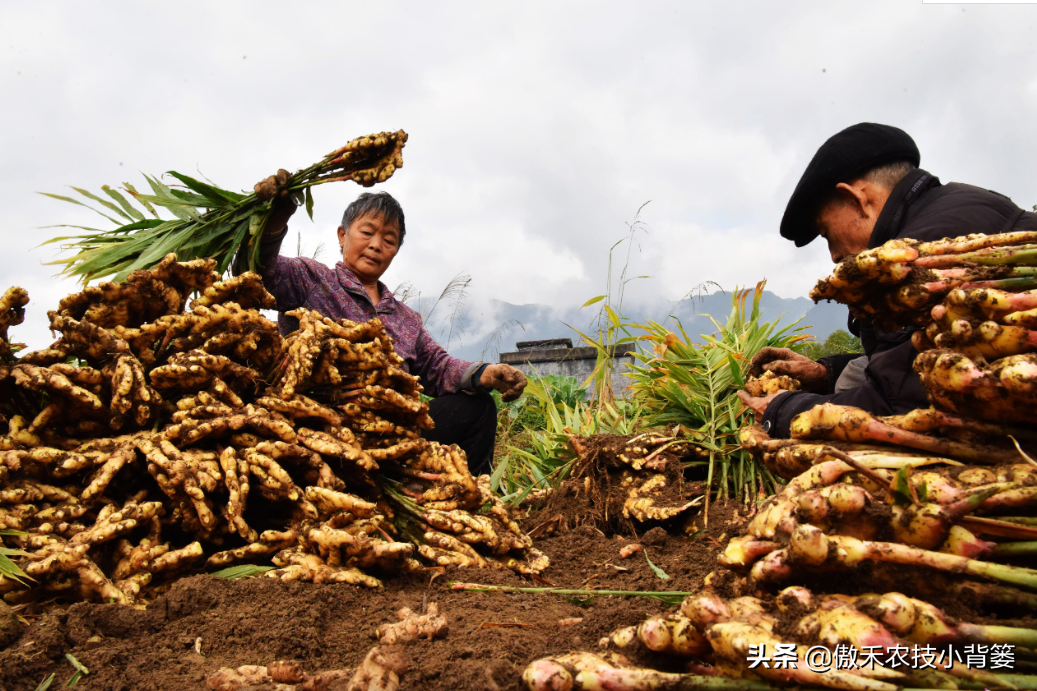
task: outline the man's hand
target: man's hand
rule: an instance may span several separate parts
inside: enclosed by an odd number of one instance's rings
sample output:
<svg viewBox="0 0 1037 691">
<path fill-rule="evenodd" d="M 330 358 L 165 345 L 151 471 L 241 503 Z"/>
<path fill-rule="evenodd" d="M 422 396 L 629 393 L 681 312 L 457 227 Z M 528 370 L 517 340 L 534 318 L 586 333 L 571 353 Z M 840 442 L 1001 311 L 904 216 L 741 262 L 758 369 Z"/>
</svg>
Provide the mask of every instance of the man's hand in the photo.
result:
<svg viewBox="0 0 1037 691">
<path fill-rule="evenodd" d="M 502 395 L 502 400 L 506 402 L 517 399 L 522 393 L 527 383 L 525 375 L 519 370 L 509 365 L 503 364 L 491 364 L 481 372 L 480 383 L 484 388 L 498 390 Z"/>
<path fill-rule="evenodd" d="M 825 366 L 787 348 L 764 347 L 752 359 L 749 372 L 750 376 L 759 376 L 765 372 L 770 371 L 777 375 L 786 375 L 799 381 L 803 391 L 822 393 L 826 392 L 828 384 L 828 374 Z"/>
<path fill-rule="evenodd" d="M 769 405 L 775 397 L 786 392 L 779 392 L 765 396 L 759 397 L 754 397 L 744 390 L 736 392 L 743 404 L 750 408 L 753 412 L 757 422 L 762 422 L 765 413 Z"/>
<path fill-rule="evenodd" d="M 296 204 L 290 192 L 286 187 L 290 174 L 284 169 L 279 169 L 277 173 L 257 183 L 254 188 L 257 199 L 271 202 L 271 213 L 264 232 L 279 232 L 284 228 L 296 209 Z"/>
</svg>

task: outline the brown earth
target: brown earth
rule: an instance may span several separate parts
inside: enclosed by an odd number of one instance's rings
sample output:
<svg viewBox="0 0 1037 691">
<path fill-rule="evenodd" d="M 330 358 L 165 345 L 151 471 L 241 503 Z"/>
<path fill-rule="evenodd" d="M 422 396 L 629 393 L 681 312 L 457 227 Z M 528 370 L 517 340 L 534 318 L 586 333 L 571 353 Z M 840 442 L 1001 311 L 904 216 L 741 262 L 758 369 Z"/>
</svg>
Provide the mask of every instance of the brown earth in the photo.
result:
<svg viewBox="0 0 1037 691">
<path fill-rule="evenodd" d="M 403 647 L 410 666 L 402 681 L 406 689 L 519 689 L 521 669 L 535 658 L 576 648 L 593 649 L 600 637 L 670 606 L 649 598 L 598 597 L 586 603 L 546 595 L 452 591 L 449 584 L 456 580 L 523 586 L 538 586 L 509 572 L 466 569 L 435 576 L 388 579 L 383 590 L 368 590 L 351 586 L 286 583 L 262 577 L 232 581 L 200 575 L 180 581 L 145 609 L 86 603 L 55 607 L 45 614 L 34 617 L 22 636 L 0 653 L 0 690 L 9 691 L 33 690 L 49 673 L 56 672 L 55 689 L 74 673 L 64 654 L 70 652 L 92 672 L 76 686 L 91 691 L 205 689 L 205 676 L 221 667 L 268 663 L 281 659 L 299 660 L 307 672 L 356 667 L 373 644 L 376 626 L 395 620 L 395 612 L 405 605 L 417 610 L 426 602 L 436 602 L 450 624 L 447 637 L 429 642 L 422 640 Z M 607 538 L 590 524 L 539 539 L 536 544 L 552 558 L 552 567 L 543 575 L 556 587 L 632 590 L 693 590 L 714 566 L 725 515 L 732 515 L 734 506 L 717 508 L 711 539 L 702 534 L 694 541 L 658 530 L 643 536 L 648 557 L 671 578 L 663 581 L 651 571 L 643 552 L 625 560 L 618 553 L 629 538 Z M 583 617 L 582 623 L 559 629 L 559 619 Z M 200 637 L 200 655 L 192 650 Z"/>
<path fill-rule="evenodd" d="M 395 612 L 404 605 L 418 611 L 424 603 L 436 602 L 450 624 L 447 636 L 433 641 L 420 640 L 401 647 L 409 667 L 402 679 L 402 689 L 519 690 L 521 670 L 533 659 L 576 649 L 595 650 L 598 640 L 620 626 L 635 624 L 647 616 L 672 609 L 655 599 L 601 596 L 585 601 L 540 594 L 456 591 L 449 587 L 454 580 L 533 587 L 537 585 L 508 572 L 468 569 L 388 580 L 382 590 L 368 590 L 347 585 L 290 584 L 262 577 L 232 581 L 200 575 L 179 581 L 165 594 L 142 609 L 106 604 L 56 605 L 40 616 L 25 612 L 30 623 L 20 638 L 0 652 L 0 691 L 31 691 L 51 673 L 57 673 L 52 688 L 62 688 L 74 672 L 64 653 L 71 653 L 92 672 L 76 685 L 87 691 L 129 691 L 207 689 L 206 677 L 221 667 L 271 663 L 282 659 L 298 660 L 308 673 L 356 667 L 375 643 L 374 632 L 379 625 L 396 620 Z M 619 551 L 631 538 L 608 537 L 589 524 L 540 537 L 536 545 L 551 557 L 552 565 L 544 575 L 551 585 L 572 588 L 687 591 L 701 588 L 703 577 L 714 569 L 721 539 L 745 525 L 740 504 L 714 505 L 707 530 L 691 538 L 654 529 L 640 536 L 645 552 L 621 560 Z M 635 662 L 678 671 L 673 663 L 640 649 L 629 655 Z M 671 578 L 663 581 L 649 566 L 644 554 Z M 583 618 L 577 625 L 561 628 L 559 619 Z M 527 520 L 527 530 L 546 518 L 540 513 Z"/>
</svg>

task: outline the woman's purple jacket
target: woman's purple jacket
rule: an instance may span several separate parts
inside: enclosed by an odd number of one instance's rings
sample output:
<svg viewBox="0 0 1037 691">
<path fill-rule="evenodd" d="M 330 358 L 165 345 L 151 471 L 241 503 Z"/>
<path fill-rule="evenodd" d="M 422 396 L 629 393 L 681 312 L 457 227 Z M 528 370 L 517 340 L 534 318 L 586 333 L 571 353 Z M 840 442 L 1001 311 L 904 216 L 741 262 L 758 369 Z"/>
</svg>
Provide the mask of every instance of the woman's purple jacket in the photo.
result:
<svg viewBox="0 0 1037 691">
<path fill-rule="evenodd" d="M 419 377 L 427 395 L 435 397 L 443 394 L 474 390 L 471 379 L 482 363 L 465 361 L 452 357 L 435 341 L 424 327 L 420 316 L 416 311 L 396 300 L 384 284 L 378 283 L 381 299 L 377 305 L 373 304 L 366 290 L 357 277 L 341 261 L 332 269 L 315 260 L 303 257 L 290 258 L 278 255 L 266 263 L 260 272 L 267 290 L 276 298 L 279 330 L 285 335 L 296 328 L 295 320 L 286 316 L 284 312 L 303 307 L 317 311 L 326 317 L 362 322 L 378 317 L 393 339 L 395 351 L 404 359 L 406 371 Z"/>
</svg>

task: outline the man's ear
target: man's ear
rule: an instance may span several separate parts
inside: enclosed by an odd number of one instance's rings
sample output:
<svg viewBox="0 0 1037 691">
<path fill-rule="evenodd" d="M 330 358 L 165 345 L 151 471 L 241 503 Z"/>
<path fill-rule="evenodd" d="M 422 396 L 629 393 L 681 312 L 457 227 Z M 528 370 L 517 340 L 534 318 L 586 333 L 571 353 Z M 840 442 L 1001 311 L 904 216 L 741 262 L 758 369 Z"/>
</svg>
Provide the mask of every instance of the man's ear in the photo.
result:
<svg viewBox="0 0 1037 691">
<path fill-rule="evenodd" d="M 843 182 L 839 182 L 836 187 L 845 202 L 851 205 L 861 217 L 867 217 L 866 209 L 871 201 L 862 185 L 856 184 L 851 185 Z"/>
</svg>

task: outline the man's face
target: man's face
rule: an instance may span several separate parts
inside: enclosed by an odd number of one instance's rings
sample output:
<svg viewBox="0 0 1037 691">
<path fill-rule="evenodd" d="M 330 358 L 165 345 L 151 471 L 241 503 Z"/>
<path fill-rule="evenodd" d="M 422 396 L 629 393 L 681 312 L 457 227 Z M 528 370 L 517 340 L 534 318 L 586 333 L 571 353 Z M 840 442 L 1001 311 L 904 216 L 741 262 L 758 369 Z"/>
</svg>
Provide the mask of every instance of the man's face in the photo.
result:
<svg viewBox="0 0 1037 691">
<path fill-rule="evenodd" d="M 836 264 L 846 257 L 866 250 L 876 219 L 862 212 L 860 206 L 851 201 L 840 198 L 827 203 L 817 215 L 816 222 L 819 235 L 827 241 L 832 260 Z"/>
<path fill-rule="evenodd" d="M 389 267 L 399 248 L 399 228 L 395 222 L 387 222 L 382 215 L 365 215 L 354 220 L 346 230 L 339 225 L 338 236 L 343 248 L 343 262 L 363 283 L 375 283 Z"/>
</svg>

